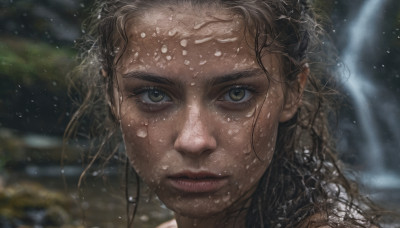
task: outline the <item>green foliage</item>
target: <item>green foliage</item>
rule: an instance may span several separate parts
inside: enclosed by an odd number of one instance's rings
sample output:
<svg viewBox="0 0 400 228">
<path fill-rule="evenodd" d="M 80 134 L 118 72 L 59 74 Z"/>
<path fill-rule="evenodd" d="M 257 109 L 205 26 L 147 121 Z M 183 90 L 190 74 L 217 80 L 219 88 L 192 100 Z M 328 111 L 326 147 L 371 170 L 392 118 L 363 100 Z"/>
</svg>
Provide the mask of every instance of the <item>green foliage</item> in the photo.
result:
<svg viewBox="0 0 400 228">
<path fill-rule="evenodd" d="M 14 38 L 9 37 L 5 38 L 0 38 L 0 78 L 2 82 L 1 90 L 4 91 L 15 86 L 17 84 L 22 84 L 28 87 L 37 85 L 50 90 L 50 91 L 54 90 L 54 83 L 58 84 L 58 89 L 65 89 L 65 76 L 73 65 L 73 59 L 75 54 L 71 49 L 53 47 L 48 44 L 12 37 Z"/>
</svg>

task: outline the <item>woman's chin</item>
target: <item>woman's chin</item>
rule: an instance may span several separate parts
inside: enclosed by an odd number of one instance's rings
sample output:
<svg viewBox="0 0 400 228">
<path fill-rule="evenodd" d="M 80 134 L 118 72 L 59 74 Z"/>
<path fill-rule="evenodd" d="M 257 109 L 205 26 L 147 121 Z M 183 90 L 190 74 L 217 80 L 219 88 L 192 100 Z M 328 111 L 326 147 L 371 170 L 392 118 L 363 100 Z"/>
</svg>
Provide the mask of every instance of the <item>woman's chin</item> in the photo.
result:
<svg viewBox="0 0 400 228">
<path fill-rule="evenodd" d="M 165 202 L 166 206 L 177 214 L 181 216 L 198 219 L 205 218 L 209 218 L 217 215 L 225 211 L 230 206 L 230 202 L 218 202 L 218 200 L 208 199 L 194 199 L 190 200 L 184 199 L 180 199 L 179 201 L 171 202 Z"/>
</svg>

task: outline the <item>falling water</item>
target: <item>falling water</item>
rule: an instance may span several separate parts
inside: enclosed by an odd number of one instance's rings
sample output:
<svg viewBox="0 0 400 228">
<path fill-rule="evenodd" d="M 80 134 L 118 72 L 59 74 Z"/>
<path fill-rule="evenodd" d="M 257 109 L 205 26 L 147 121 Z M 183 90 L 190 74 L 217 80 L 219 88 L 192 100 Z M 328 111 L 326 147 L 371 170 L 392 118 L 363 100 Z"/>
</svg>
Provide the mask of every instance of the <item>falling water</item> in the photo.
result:
<svg viewBox="0 0 400 228">
<path fill-rule="evenodd" d="M 349 26 L 348 31 L 349 36 L 348 45 L 344 50 L 343 61 L 351 74 L 345 85 L 351 96 L 356 111 L 357 117 L 360 127 L 361 134 L 364 138 L 363 148 L 359 148 L 365 156 L 368 168 L 367 175 L 369 184 L 383 187 L 399 183 L 399 179 L 386 171 L 383 156 L 386 149 L 382 140 L 377 118 L 380 122 L 384 122 L 393 137 L 399 142 L 400 140 L 400 135 L 397 117 L 391 112 L 385 111 L 384 102 L 377 100 L 381 92 L 377 84 L 369 79 L 368 74 L 361 70 L 360 64 L 363 50 L 366 46 L 367 42 L 371 42 L 375 37 L 376 32 L 374 31 L 377 27 L 378 23 L 378 16 L 382 15 L 384 3 L 388 0 L 366 0 L 363 4 L 357 16 Z M 380 118 L 378 114 L 383 114 Z"/>
</svg>

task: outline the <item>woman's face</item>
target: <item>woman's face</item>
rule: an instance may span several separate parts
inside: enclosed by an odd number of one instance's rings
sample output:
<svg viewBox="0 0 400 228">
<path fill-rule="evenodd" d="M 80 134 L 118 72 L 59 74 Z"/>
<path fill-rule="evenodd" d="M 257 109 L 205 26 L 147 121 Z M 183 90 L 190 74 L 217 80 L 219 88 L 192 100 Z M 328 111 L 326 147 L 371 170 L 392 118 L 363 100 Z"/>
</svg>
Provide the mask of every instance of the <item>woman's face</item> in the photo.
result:
<svg viewBox="0 0 400 228">
<path fill-rule="evenodd" d="M 193 217 L 205 217 L 225 211 L 233 205 L 240 204 L 255 189 L 258 182 L 270 163 L 274 150 L 279 122 L 288 120 L 293 114 L 284 104 L 284 91 L 281 83 L 276 82 L 281 78 L 277 58 L 267 54 L 262 60 L 274 79 L 269 81 L 257 63 L 251 46 L 252 38 L 246 35 L 242 18 L 221 10 L 203 10 L 180 7 L 173 10 L 154 9 L 146 13 L 138 19 L 132 20 L 127 29 L 128 39 L 128 47 L 117 66 L 117 78 L 119 87 L 116 91 L 116 98 L 120 100 L 120 104 L 116 109 L 120 116 L 120 121 L 127 153 L 135 170 L 169 208 L 182 215 Z"/>
</svg>

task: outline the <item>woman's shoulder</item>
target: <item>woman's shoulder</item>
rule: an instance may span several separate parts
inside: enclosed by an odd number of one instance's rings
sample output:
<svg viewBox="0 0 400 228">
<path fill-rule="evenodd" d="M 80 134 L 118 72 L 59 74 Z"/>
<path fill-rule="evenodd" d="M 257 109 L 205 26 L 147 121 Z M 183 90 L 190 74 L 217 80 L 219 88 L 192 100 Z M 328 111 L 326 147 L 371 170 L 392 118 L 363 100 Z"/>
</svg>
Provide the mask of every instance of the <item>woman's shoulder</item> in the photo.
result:
<svg viewBox="0 0 400 228">
<path fill-rule="evenodd" d="M 173 220 L 170 220 L 161 224 L 155 228 L 177 228 L 177 224 L 175 219 L 171 219 Z"/>
</svg>

